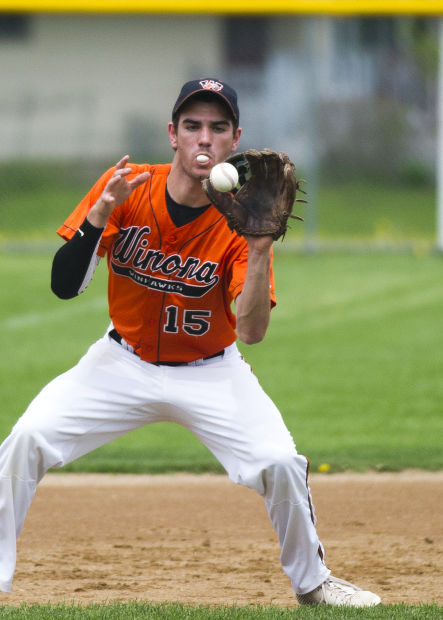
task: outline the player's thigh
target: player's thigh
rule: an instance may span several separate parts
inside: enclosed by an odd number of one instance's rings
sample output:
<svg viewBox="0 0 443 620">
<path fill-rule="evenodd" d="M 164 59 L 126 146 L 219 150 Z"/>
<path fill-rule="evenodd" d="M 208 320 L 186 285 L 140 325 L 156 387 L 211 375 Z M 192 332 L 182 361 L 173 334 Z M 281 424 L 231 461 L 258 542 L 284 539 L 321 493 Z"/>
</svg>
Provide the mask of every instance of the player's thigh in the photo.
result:
<svg viewBox="0 0 443 620">
<path fill-rule="evenodd" d="M 47 440 L 64 443 L 77 440 L 88 450 L 103 444 L 133 429 L 156 420 L 154 401 L 159 398 L 156 393 L 159 383 L 155 377 L 143 372 L 138 359 L 130 353 L 122 349 L 118 344 L 112 345 L 105 338 L 94 344 L 76 366 L 57 377 L 44 387 L 31 403 L 26 411 L 14 427 L 13 432 L 24 431 L 43 434 Z"/>
<path fill-rule="evenodd" d="M 187 369 L 189 375 L 195 370 L 196 380 L 191 390 L 191 383 L 185 390 L 186 382 L 182 383 L 181 388 L 184 392 L 183 400 L 188 399 L 181 421 L 209 448 L 228 471 L 240 467 L 247 468 L 250 463 L 255 469 L 268 463 L 292 458 L 296 453 L 294 442 L 277 407 L 265 392 L 248 364 L 241 359 L 234 359 L 227 362 L 216 363 L 198 369 Z M 197 379 L 197 372 L 201 373 Z"/>
</svg>

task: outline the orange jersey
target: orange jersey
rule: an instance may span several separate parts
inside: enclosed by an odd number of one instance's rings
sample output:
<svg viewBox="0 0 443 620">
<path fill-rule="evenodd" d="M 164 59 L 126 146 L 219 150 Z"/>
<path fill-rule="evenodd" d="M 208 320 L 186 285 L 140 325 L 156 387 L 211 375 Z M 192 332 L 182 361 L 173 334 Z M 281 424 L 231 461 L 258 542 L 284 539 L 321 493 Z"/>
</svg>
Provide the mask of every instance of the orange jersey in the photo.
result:
<svg viewBox="0 0 443 620">
<path fill-rule="evenodd" d="M 212 206 L 188 224 L 178 227 L 172 222 L 166 206 L 166 183 L 171 165 L 130 164 L 135 175 L 149 170 L 151 175 L 147 182 L 136 188 L 127 200 L 114 209 L 101 238 L 98 253 L 101 257 L 107 254 L 109 275 L 108 284 L 108 297 L 110 317 L 116 330 L 143 360 L 151 362 L 168 361 L 190 361 L 211 355 L 235 342 L 235 317 L 230 306 L 242 289 L 246 274 L 248 247 L 246 241 L 228 228 L 225 218 Z M 57 232 L 67 241 L 73 236 L 96 201 L 116 168 L 112 168 L 101 177 Z M 271 265 L 270 282 L 270 302 L 275 305 L 274 279 Z"/>
</svg>

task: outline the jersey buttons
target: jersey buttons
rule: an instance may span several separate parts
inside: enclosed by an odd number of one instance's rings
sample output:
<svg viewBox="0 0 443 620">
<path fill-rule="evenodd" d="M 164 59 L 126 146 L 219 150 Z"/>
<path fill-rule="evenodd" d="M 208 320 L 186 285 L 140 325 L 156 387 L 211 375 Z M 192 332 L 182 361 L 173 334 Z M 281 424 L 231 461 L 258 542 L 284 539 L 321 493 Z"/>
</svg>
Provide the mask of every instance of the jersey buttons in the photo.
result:
<svg viewBox="0 0 443 620">
<path fill-rule="evenodd" d="M 173 250 L 174 248 L 174 246 L 177 242 L 177 236 L 175 235 L 169 235 L 169 237 L 166 237 L 165 242 L 165 250 Z"/>
</svg>

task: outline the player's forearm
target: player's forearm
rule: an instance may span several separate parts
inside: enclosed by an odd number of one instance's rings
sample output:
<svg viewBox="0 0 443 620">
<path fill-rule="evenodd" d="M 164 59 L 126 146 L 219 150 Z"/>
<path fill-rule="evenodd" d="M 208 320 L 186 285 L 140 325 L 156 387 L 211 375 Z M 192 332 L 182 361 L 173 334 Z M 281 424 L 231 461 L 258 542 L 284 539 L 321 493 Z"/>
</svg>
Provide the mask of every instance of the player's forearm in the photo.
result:
<svg viewBox="0 0 443 620">
<path fill-rule="evenodd" d="M 270 249 L 257 251 L 249 247 L 248 263 L 246 279 L 242 291 L 236 301 L 237 328 L 237 334 L 239 339 L 246 344 L 254 344 L 260 342 L 264 337 L 266 333 L 270 318 L 271 303 L 270 298 Z"/>
<path fill-rule="evenodd" d="M 51 276 L 51 289 L 57 296 L 63 299 L 69 299 L 78 295 L 84 290 L 91 280 L 96 266 L 98 262 L 97 255 L 97 247 L 104 229 L 92 226 L 86 218 L 73 237 L 60 248 L 55 255 L 53 260 Z"/>
<path fill-rule="evenodd" d="M 105 228 L 107 223 L 114 208 L 114 205 L 100 197 L 98 201 L 94 204 L 88 213 L 87 219 L 94 227 L 99 228 Z"/>
</svg>

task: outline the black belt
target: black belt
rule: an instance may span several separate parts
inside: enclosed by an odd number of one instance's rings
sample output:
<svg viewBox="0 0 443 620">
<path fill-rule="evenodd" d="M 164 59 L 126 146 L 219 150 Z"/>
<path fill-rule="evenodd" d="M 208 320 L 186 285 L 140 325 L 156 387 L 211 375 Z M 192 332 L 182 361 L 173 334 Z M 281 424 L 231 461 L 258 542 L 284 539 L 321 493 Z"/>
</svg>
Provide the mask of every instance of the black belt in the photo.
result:
<svg viewBox="0 0 443 620">
<path fill-rule="evenodd" d="M 157 362 L 149 362 L 158 366 L 162 365 L 169 366 L 186 366 L 193 362 L 173 361 L 161 361 Z M 123 337 L 117 332 L 118 331 L 114 329 L 108 332 L 109 337 L 122 346 Z M 200 359 L 205 361 L 216 357 L 224 355 L 224 349 L 209 356 Z M 139 356 L 135 351 L 131 351 L 135 354 L 133 355 Z"/>
</svg>

